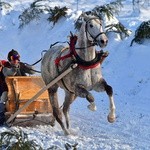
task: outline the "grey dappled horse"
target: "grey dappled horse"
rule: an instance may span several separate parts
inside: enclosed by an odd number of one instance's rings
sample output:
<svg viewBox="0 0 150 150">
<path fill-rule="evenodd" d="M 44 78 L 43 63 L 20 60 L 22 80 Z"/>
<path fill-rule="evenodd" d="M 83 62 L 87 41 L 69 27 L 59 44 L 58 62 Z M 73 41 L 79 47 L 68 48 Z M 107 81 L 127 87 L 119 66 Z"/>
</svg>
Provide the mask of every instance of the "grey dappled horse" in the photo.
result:
<svg viewBox="0 0 150 150">
<path fill-rule="evenodd" d="M 69 129 L 69 114 L 70 104 L 74 101 L 76 97 L 86 98 L 90 104 L 88 108 L 94 111 L 96 108 L 92 94 L 88 91 L 94 90 L 98 92 L 105 91 L 109 97 L 110 103 L 110 111 L 108 115 L 108 122 L 115 122 L 115 106 L 113 96 L 113 91 L 111 86 L 109 86 L 102 76 L 100 63 L 94 67 L 86 69 L 79 66 L 72 71 L 61 80 L 48 89 L 51 105 L 52 105 L 54 121 L 55 121 L 55 118 L 62 128 L 65 134 L 69 134 L 68 127 Z M 79 57 L 86 62 L 92 62 L 96 58 L 96 54 L 95 43 L 103 48 L 107 45 L 108 40 L 104 32 L 102 27 L 102 23 L 100 19 L 94 16 L 90 16 L 82 13 L 83 21 L 80 30 L 77 37 L 78 37 L 76 46 L 75 50 Z M 45 54 L 42 61 L 41 69 L 42 73 L 42 77 L 46 85 L 53 79 L 58 76 L 61 71 L 72 62 L 72 56 L 60 61 L 58 67 L 55 63 L 55 59 L 65 56 L 69 53 L 69 49 L 68 49 L 61 45 L 58 46 L 55 46 L 49 49 Z M 66 128 L 62 120 L 62 112 L 59 106 L 58 101 L 57 92 L 59 86 L 65 91 L 65 99 L 63 105 L 63 113 L 65 117 L 66 123 Z"/>
</svg>

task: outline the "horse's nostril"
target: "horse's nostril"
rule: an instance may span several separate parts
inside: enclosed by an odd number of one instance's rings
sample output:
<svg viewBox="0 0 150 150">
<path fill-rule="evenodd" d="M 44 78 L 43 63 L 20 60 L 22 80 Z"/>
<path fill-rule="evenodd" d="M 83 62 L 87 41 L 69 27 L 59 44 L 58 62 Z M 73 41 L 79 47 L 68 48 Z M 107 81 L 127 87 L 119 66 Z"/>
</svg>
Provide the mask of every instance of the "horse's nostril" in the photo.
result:
<svg viewBox="0 0 150 150">
<path fill-rule="evenodd" d="M 108 42 L 108 40 L 101 40 L 100 42 L 103 44 L 107 44 Z"/>
<path fill-rule="evenodd" d="M 104 40 L 101 40 L 101 43 L 104 44 Z"/>
</svg>

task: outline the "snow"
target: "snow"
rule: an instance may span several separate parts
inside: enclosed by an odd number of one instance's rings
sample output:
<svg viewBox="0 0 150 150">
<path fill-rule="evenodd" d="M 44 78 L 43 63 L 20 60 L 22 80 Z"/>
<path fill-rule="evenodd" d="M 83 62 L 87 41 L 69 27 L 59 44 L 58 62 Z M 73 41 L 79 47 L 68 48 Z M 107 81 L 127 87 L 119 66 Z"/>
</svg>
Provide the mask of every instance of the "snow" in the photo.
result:
<svg viewBox="0 0 150 150">
<path fill-rule="evenodd" d="M 142 21 L 146 21 L 150 19 L 150 7 L 142 8 L 141 9 L 140 13 L 132 10 L 132 5 L 131 0 L 128 0 L 123 2 L 124 7 L 120 11 L 119 16 L 116 16 L 125 27 L 133 31 L 132 32 L 131 36 L 122 41 L 113 35 L 114 36 L 109 37 L 109 41 L 108 46 L 103 50 L 108 50 L 110 54 L 105 60 L 102 67 L 103 76 L 106 80 L 113 88 L 116 107 L 116 113 L 117 117 L 116 122 L 112 124 L 108 123 L 107 118 L 109 106 L 109 102 L 106 93 L 99 93 L 93 92 L 93 93 L 97 107 L 97 111 L 91 112 L 87 108 L 88 102 L 84 99 L 79 98 L 71 105 L 70 116 L 71 128 L 70 130 L 72 134 L 68 136 L 64 135 L 58 123 L 54 128 L 49 125 L 30 127 L 11 127 L 11 129 L 19 130 L 20 129 L 27 133 L 30 139 L 35 139 L 40 146 L 45 150 L 54 145 L 59 147 L 59 149 L 65 149 L 63 144 L 70 143 L 71 145 L 78 143 L 77 149 L 80 150 L 149 150 L 150 148 L 150 95 L 149 91 L 150 87 L 150 65 L 149 61 L 150 55 L 150 42 L 147 41 L 140 45 L 135 43 L 130 48 L 130 43 L 134 36 L 134 32 L 141 23 Z M 46 14 L 39 20 L 34 21 L 30 23 L 22 29 L 18 29 L 19 25 L 18 16 L 22 13 L 25 8 L 29 7 L 33 0 L 5 0 L 3 1 L 8 2 L 13 6 L 8 13 L 4 8 L 1 12 L 0 21 L 0 59 L 7 59 L 7 53 L 13 48 L 17 50 L 21 55 L 21 60 L 24 62 L 33 63 L 40 59 L 42 50 L 48 49 L 50 45 L 58 41 L 67 41 L 71 30 L 75 34 L 74 23 L 75 19 L 79 16 L 81 12 L 93 9 L 97 5 L 103 5 L 112 1 L 101 0 L 101 4 L 98 0 L 89 1 L 91 0 L 79 0 L 78 11 L 77 8 L 76 1 L 72 0 L 59 0 L 50 2 L 50 7 L 59 6 L 66 6 L 70 8 L 67 18 L 63 18 L 54 26 L 46 21 Z M 62 103 L 64 95 L 63 91 L 59 90 L 60 103 Z M 9 129 L 1 126 L 0 132 L 2 132 Z M 35 69 L 40 70 L 40 65 L 37 65 Z"/>
</svg>

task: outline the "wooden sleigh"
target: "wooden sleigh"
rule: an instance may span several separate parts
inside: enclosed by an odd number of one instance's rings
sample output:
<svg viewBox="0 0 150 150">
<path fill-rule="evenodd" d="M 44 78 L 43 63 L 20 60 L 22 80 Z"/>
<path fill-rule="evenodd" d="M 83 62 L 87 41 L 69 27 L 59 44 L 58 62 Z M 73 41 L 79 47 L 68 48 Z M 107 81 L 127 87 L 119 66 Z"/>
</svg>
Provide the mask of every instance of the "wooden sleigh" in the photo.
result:
<svg viewBox="0 0 150 150">
<path fill-rule="evenodd" d="M 40 89 L 44 86 L 44 83 L 41 77 L 35 76 L 18 76 L 16 77 L 8 77 L 7 76 L 6 81 L 8 88 L 8 100 L 6 106 L 6 115 L 7 119 L 11 116 L 18 110 L 26 104 L 32 97 L 38 93 Z M 30 126 L 40 124 L 48 124 L 51 122 L 51 118 L 52 110 L 49 98 L 48 93 L 47 91 L 44 91 L 41 95 L 30 104 L 15 117 L 11 122 L 12 125 L 25 125 Z"/>
<path fill-rule="evenodd" d="M 45 85 L 41 77 L 30 76 L 30 77 L 25 76 L 15 77 L 8 77 L 7 76 L 6 81 L 8 88 L 8 100 L 6 106 L 6 115 L 7 119 L 6 123 L 13 125 L 20 125 L 31 126 L 39 124 L 49 124 L 53 126 L 54 125 L 54 121 L 52 115 L 52 106 L 51 106 L 47 90 L 50 87 L 60 80 L 75 68 L 78 66 L 76 63 L 74 64 L 70 64 L 70 66 L 53 79 L 49 84 Z"/>
</svg>

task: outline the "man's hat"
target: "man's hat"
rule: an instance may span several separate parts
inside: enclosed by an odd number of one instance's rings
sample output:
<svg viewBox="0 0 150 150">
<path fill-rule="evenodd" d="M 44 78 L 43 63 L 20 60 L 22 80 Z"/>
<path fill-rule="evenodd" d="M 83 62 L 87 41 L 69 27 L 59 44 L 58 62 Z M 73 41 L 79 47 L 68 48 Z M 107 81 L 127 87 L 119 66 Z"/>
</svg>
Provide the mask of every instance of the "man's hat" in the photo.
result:
<svg viewBox="0 0 150 150">
<path fill-rule="evenodd" d="M 8 57 L 7 58 L 9 61 L 14 60 L 19 60 L 20 62 L 20 56 L 18 52 L 16 50 L 12 49 L 8 54 Z"/>
</svg>

